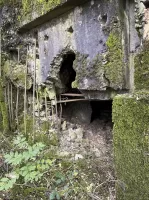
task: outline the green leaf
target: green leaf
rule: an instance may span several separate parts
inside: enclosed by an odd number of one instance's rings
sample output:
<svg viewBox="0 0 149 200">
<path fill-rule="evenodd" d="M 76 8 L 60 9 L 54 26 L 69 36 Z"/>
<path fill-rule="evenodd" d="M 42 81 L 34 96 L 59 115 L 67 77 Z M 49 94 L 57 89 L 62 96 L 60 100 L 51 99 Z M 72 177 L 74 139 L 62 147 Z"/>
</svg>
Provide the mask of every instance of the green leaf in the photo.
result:
<svg viewBox="0 0 149 200">
<path fill-rule="evenodd" d="M 56 196 L 56 192 L 54 190 L 50 195 L 50 200 L 55 200 Z"/>
<path fill-rule="evenodd" d="M 60 196 L 58 192 L 56 194 L 56 199 L 59 200 L 60 200 Z"/>
<path fill-rule="evenodd" d="M 0 181 L 2 182 L 6 182 L 10 180 L 7 178 L 2 178 Z"/>
<path fill-rule="evenodd" d="M 59 180 L 56 180 L 56 184 L 58 185 L 62 183 L 61 179 L 57 179 Z"/>
</svg>

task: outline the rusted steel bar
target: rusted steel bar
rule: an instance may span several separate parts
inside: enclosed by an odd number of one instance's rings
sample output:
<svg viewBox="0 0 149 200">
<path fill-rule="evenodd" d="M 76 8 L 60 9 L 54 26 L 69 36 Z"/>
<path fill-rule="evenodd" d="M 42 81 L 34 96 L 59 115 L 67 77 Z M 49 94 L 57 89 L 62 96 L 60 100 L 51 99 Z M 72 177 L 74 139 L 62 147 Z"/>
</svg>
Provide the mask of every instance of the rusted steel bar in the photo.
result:
<svg viewBox="0 0 149 200">
<path fill-rule="evenodd" d="M 69 93 L 64 93 L 66 94 L 61 94 L 61 96 L 77 96 L 80 97 L 78 96 L 82 97 L 85 96 L 83 94 L 79 94 Z"/>
<path fill-rule="evenodd" d="M 88 101 L 88 99 L 73 99 L 69 100 L 64 100 L 55 102 L 58 104 L 59 103 L 65 103 L 79 101 Z"/>
</svg>

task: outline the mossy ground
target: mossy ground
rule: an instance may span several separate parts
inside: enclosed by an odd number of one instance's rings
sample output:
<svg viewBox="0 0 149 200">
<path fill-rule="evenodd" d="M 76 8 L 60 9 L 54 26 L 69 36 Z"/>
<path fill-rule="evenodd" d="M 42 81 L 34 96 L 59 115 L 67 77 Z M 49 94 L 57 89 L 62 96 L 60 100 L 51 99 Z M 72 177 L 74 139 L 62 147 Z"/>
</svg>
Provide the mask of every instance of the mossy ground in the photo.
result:
<svg viewBox="0 0 149 200">
<path fill-rule="evenodd" d="M 148 154 L 149 150 L 149 101 L 145 97 L 145 93 L 143 96 L 135 93 L 134 97 L 130 97 L 125 95 L 121 96 L 114 97 L 113 108 L 113 117 L 114 127 L 113 131 L 114 135 L 114 143 L 115 165 L 116 171 L 119 182 L 117 185 L 117 200 L 149 200 L 149 192 L 148 188 L 149 182 L 149 158 Z"/>
</svg>

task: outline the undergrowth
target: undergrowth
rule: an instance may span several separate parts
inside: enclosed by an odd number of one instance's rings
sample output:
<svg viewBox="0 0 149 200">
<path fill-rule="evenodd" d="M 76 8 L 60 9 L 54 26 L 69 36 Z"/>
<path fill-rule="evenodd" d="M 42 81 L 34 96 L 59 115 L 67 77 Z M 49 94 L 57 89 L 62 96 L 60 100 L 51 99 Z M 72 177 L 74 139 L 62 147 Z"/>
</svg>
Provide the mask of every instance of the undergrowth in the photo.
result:
<svg viewBox="0 0 149 200">
<path fill-rule="evenodd" d="M 53 147 L 47 146 L 41 142 L 37 142 L 30 144 L 26 138 L 20 134 L 14 138 L 11 150 L 9 153 L 5 153 L 2 157 L 3 165 L 2 163 L 3 171 L 2 176 L 0 182 L 0 198 L 4 198 L 8 200 L 38 199 L 53 200 L 68 199 L 66 200 L 73 199 L 88 200 L 92 198 L 90 197 L 95 197 L 102 193 L 103 194 L 108 183 L 102 185 L 103 179 L 105 179 L 104 174 L 99 172 L 100 164 L 95 160 L 85 158 L 79 160 L 75 160 L 71 158 L 61 157 L 56 153 L 52 153 Z M 103 187 L 99 187 L 100 183 Z"/>
</svg>

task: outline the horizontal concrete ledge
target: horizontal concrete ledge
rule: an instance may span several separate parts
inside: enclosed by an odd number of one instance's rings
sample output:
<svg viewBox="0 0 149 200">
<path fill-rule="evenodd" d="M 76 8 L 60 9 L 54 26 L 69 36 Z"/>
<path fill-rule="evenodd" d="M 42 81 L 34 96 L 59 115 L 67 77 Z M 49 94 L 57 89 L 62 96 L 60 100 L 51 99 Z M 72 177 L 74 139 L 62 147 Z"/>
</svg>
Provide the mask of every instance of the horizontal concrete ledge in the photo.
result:
<svg viewBox="0 0 149 200">
<path fill-rule="evenodd" d="M 36 27 L 49 21 L 63 14 L 76 7 L 77 6 L 79 6 L 89 1 L 90 0 L 68 0 L 63 3 L 57 6 L 52 10 L 51 10 L 45 14 L 41 16 L 40 16 L 33 20 L 28 23 L 25 24 L 19 27 L 21 28 L 18 29 L 18 33 L 25 33 Z"/>
<path fill-rule="evenodd" d="M 87 90 L 83 90 L 79 89 L 79 90 L 83 95 L 86 98 L 84 99 L 93 100 L 113 100 L 113 99 L 116 95 L 129 94 L 129 90 L 124 89 L 122 90 L 114 90 L 110 88 L 106 89 L 108 90 L 103 91 Z"/>
</svg>

